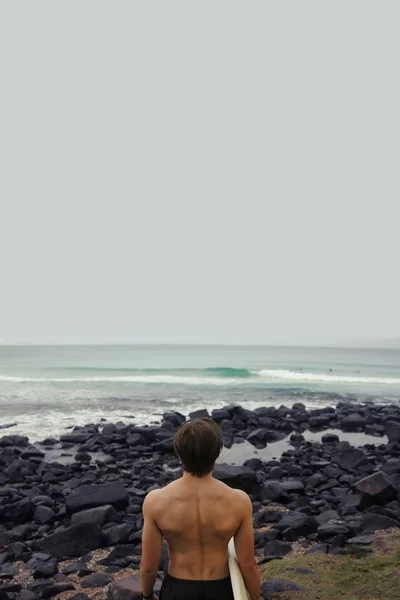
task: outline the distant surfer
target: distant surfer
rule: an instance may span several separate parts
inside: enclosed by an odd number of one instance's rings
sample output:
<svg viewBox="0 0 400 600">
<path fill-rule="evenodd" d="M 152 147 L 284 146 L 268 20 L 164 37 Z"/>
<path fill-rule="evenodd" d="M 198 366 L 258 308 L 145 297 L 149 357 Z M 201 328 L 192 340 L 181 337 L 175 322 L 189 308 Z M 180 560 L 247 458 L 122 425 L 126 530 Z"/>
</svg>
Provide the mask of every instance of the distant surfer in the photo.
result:
<svg viewBox="0 0 400 600">
<path fill-rule="evenodd" d="M 228 543 L 233 537 L 239 567 L 251 600 L 260 600 L 260 575 L 254 555 L 254 534 L 252 522 L 252 504 L 247 494 L 240 490 L 233 489 L 212 477 L 212 470 L 222 448 L 222 434 L 217 424 L 210 419 L 199 419 L 184 423 L 177 432 L 174 439 L 175 450 L 181 460 L 184 473 L 182 477 L 161 489 L 151 491 L 146 497 L 143 507 L 144 524 L 142 538 L 142 558 L 140 572 L 143 599 L 155 599 L 153 592 L 162 551 L 163 538 L 167 540 L 169 551 L 168 573 L 163 581 L 159 600 L 234 600 L 228 565 Z"/>
</svg>

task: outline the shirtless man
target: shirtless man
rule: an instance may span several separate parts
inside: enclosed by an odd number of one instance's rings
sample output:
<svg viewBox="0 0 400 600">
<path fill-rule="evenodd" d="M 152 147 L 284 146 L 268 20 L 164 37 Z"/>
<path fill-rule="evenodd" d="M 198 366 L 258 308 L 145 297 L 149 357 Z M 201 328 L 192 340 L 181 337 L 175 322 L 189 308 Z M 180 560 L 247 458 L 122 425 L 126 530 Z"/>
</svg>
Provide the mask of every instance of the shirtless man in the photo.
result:
<svg viewBox="0 0 400 600">
<path fill-rule="evenodd" d="M 143 599 L 156 600 L 153 591 L 162 551 L 163 538 L 167 540 L 169 551 L 168 573 L 164 579 L 159 600 L 233 600 L 233 596 L 228 567 L 228 543 L 233 535 L 239 564 L 251 600 L 260 600 L 260 576 L 254 556 L 254 535 L 252 523 L 252 504 L 247 494 L 240 490 L 234 490 L 212 477 L 212 470 L 222 448 L 222 438 L 220 428 L 210 419 L 199 419 L 184 423 L 176 433 L 174 441 L 175 449 L 182 462 L 183 476 L 162 489 L 152 491 L 147 496 L 143 506 L 144 524 L 142 538 L 141 583 Z"/>
</svg>

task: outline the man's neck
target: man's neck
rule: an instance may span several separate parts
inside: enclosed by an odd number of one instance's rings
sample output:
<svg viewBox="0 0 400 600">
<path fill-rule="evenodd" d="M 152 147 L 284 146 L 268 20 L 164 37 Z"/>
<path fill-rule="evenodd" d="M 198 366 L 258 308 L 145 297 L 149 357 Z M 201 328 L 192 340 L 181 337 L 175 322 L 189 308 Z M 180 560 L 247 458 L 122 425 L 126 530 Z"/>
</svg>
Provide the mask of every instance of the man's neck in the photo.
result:
<svg viewBox="0 0 400 600">
<path fill-rule="evenodd" d="M 185 483 L 189 483 L 192 485 L 202 485 L 210 482 L 214 479 L 212 473 L 207 474 L 201 477 L 192 474 L 185 471 L 183 473 L 182 479 Z"/>
</svg>

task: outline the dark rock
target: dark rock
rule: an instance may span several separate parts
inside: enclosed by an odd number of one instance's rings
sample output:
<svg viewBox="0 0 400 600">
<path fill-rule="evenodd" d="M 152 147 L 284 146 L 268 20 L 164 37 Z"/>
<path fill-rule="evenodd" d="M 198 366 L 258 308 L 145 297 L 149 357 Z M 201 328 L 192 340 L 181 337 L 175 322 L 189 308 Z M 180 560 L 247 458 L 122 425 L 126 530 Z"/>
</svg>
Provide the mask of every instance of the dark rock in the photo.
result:
<svg viewBox="0 0 400 600">
<path fill-rule="evenodd" d="M 363 495 L 363 500 L 372 501 L 376 504 L 385 504 L 397 497 L 397 490 L 392 483 L 387 475 L 383 471 L 379 471 L 362 479 L 355 484 L 355 490 Z"/>
<path fill-rule="evenodd" d="M 363 545 L 369 545 L 373 543 L 375 539 L 375 534 L 370 534 L 372 535 L 359 535 L 352 538 L 348 540 L 348 544 Z"/>
<path fill-rule="evenodd" d="M 63 573 L 66 575 L 72 574 L 77 572 L 79 576 L 82 577 L 89 575 L 93 573 L 93 570 L 86 565 L 82 560 L 71 565 L 69 565 L 64 569 Z"/>
<path fill-rule="evenodd" d="M 340 520 L 340 517 L 338 512 L 334 510 L 327 510 L 322 513 L 316 517 L 317 522 L 321 525 L 322 525 L 332 520 Z"/>
<path fill-rule="evenodd" d="M 108 592 L 107 600 L 141 600 L 142 597 L 140 581 L 138 577 L 130 577 L 114 581 L 111 585 Z"/>
<path fill-rule="evenodd" d="M 20 593 L 18 597 L 18 600 L 39 600 L 39 595 L 34 592 L 29 590 L 23 589 Z"/>
<path fill-rule="evenodd" d="M 342 421 L 342 430 L 349 432 L 356 432 L 361 429 L 365 428 L 366 421 L 365 417 L 357 413 L 352 413 L 346 417 Z"/>
<path fill-rule="evenodd" d="M 361 527 L 362 531 L 367 531 L 374 532 L 379 530 L 383 530 L 392 528 L 396 528 L 400 527 L 400 522 L 396 520 L 377 514 L 367 513 L 362 516 L 361 522 Z"/>
<path fill-rule="evenodd" d="M 355 470 L 357 466 L 365 457 L 363 450 L 352 448 L 348 448 L 343 451 L 337 458 L 337 462 L 342 469 L 346 470 L 351 472 Z"/>
<path fill-rule="evenodd" d="M 207 409 L 200 409 L 189 413 L 189 418 L 192 420 L 198 419 L 209 418 L 210 416 Z"/>
<path fill-rule="evenodd" d="M 78 452 L 75 456 L 75 461 L 85 463 L 90 463 L 92 459 L 91 455 L 86 452 Z"/>
<path fill-rule="evenodd" d="M 43 459 L 45 456 L 45 454 L 36 448 L 34 447 L 30 447 L 22 452 L 20 455 L 21 460 L 39 459 Z"/>
<path fill-rule="evenodd" d="M 350 530 L 346 526 L 339 524 L 334 523 L 330 524 L 331 523 L 327 523 L 320 526 L 317 531 L 318 538 L 322 540 L 327 540 L 331 539 L 335 536 L 340 535 L 347 537 L 350 535 Z"/>
<path fill-rule="evenodd" d="M 45 589 L 50 587 L 53 585 L 53 581 L 41 579 L 41 580 L 34 581 L 28 584 L 27 588 L 30 591 L 41 596 L 43 592 Z"/>
<path fill-rule="evenodd" d="M 156 451 L 163 453 L 168 453 L 173 454 L 174 452 L 174 442 L 172 436 L 171 438 L 165 439 L 161 441 L 154 443 L 152 447 Z"/>
<path fill-rule="evenodd" d="M 289 528 L 295 531 L 298 536 L 305 536 L 312 533 L 316 532 L 318 528 L 318 522 L 314 518 L 299 512 L 294 512 L 285 514 L 281 520 L 275 526 L 278 530 L 282 531 Z"/>
<path fill-rule="evenodd" d="M 220 463 L 215 465 L 213 474 L 215 478 L 234 488 L 240 489 L 249 493 L 251 492 L 257 483 L 257 477 L 255 471 L 249 467 L 229 465 L 224 463 Z"/>
<path fill-rule="evenodd" d="M 90 439 L 90 438 L 93 434 L 89 432 L 74 432 L 74 433 L 62 435 L 60 437 L 60 442 L 64 443 L 73 444 L 81 444 L 85 442 Z"/>
<path fill-rule="evenodd" d="M 111 505 L 115 508 L 125 509 L 129 502 L 129 497 L 127 491 L 122 482 L 113 482 L 97 485 L 90 485 L 79 487 L 70 494 L 66 500 L 66 508 L 68 512 L 72 513 L 81 511 L 90 508 L 107 505 Z"/>
<path fill-rule="evenodd" d="M 282 510 L 276 509 L 272 507 L 254 514 L 254 521 L 257 526 L 267 523 L 275 523 L 281 520 L 284 514 L 285 514 Z"/>
<path fill-rule="evenodd" d="M 322 436 L 321 440 L 323 444 L 334 444 L 339 443 L 339 436 L 335 434 L 326 434 Z"/>
<path fill-rule="evenodd" d="M 84 510 L 73 514 L 71 518 L 71 525 L 77 525 L 83 523 L 91 523 L 96 524 L 102 527 L 107 523 L 112 522 L 117 523 L 121 520 L 119 515 L 112 505 L 106 505 Z"/>
<path fill-rule="evenodd" d="M 114 564 L 120 559 L 128 557 L 131 557 L 136 554 L 137 551 L 134 545 L 130 544 L 125 544 L 127 545 L 122 545 L 118 546 L 113 550 L 111 552 L 107 557 L 98 562 L 100 563 L 98 564 L 108 566 Z"/>
<path fill-rule="evenodd" d="M 40 541 L 39 546 L 42 551 L 48 552 L 53 555 L 59 557 L 80 557 L 87 553 L 100 547 L 102 542 L 101 530 L 98 525 L 91 523 L 84 523 L 76 525 L 55 533 Z"/>
<path fill-rule="evenodd" d="M 5 521 L 9 521 L 15 524 L 21 524 L 26 523 L 29 519 L 30 521 L 35 507 L 29 498 L 23 498 L 23 499 L 10 504 L 6 504 L 2 507 L 0 507 L 0 517 Z"/>
<path fill-rule="evenodd" d="M 33 571 L 33 577 L 36 579 L 44 579 L 49 577 L 53 577 L 58 571 L 58 562 L 56 558 L 51 558 L 48 560 L 37 561 L 37 564 Z"/>
<path fill-rule="evenodd" d="M 94 573 L 85 578 L 80 585 L 84 588 L 98 588 L 103 587 L 107 585 L 112 581 L 112 577 L 106 573 L 98 572 L 100 573 Z"/>
<path fill-rule="evenodd" d="M 272 467 L 269 473 L 269 477 L 273 480 L 278 480 L 282 479 L 285 475 L 286 472 L 280 467 Z"/>
<path fill-rule="evenodd" d="M 46 506 L 42 505 L 37 505 L 33 517 L 34 521 L 39 524 L 45 524 L 50 523 L 55 520 L 55 515 L 54 511 L 50 508 Z"/>
<path fill-rule="evenodd" d="M 47 587 L 43 590 L 41 595 L 44 600 L 51 598 L 66 591 L 75 590 L 75 587 L 71 581 L 67 583 L 56 583 L 52 585 Z"/>
<path fill-rule="evenodd" d="M 273 540 L 266 543 L 264 547 L 264 553 L 267 555 L 284 556 L 290 552 L 292 548 L 291 544 L 277 540 Z"/>
<path fill-rule="evenodd" d="M 41 445 L 46 446 L 55 446 L 58 442 L 58 440 L 54 438 L 46 438 L 42 443 L 41 441 Z"/>
<path fill-rule="evenodd" d="M 29 445 L 29 441 L 27 437 L 25 436 L 15 435 L 11 435 L 9 436 L 5 436 L 1 438 L 0 439 L 0 447 L 6 447 L 13 446 L 18 448 L 21 447 L 25 447 Z"/>
<path fill-rule="evenodd" d="M 329 416 L 319 415 L 321 416 L 318 416 L 310 417 L 309 422 L 310 428 L 313 429 L 322 429 L 325 427 L 329 426 L 330 422 L 330 420 Z"/>
<path fill-rule="evenodd" d="M 278 431 L 270 430 L 266 428 L 259 428 L 249 433 L 247 437 L 247 441 L 255 445 L 261 445 L 265 444 L 269 442 L 273 442 L 280 441 L 286 437 L 285 434 Z"/>
<path fill-rule="evenodd" d="M 266 481 L 260 493 L 261 499 L 264 500 L 271 500 L 277 502 L 287 503 L 291 501 L 291 496 L 294 494 L 304 494 L 304 484 L 299 480 L 294 479 L 285 481 Z"/>
<path fill-rule="evenodd" d="M 178 412 L 171 412 L 167 413 L 163 413 L 163 420 L 166 421 L 170 422 L 173 426 L 177 428 L 186 421 L 186 417 L 182 414 Z"/>
<path fill-rule="evenodd" d="M 219 423 L 226 419 L 230 420 L 230 414 L 227 410 L 223 409 L 216 409 L 212 411 L 212 418 L 215 422 Z"/>
<path fill-rule="evenodd" d="M 389 440 L 389 442 L 400 442 L 400 422 L 388 420 L 385 424 L 385 428 L 386 434 Z"/>
<path fill-rule="evenodd" d="M 290 592 L 305 592 L 306 590 L 297 584 L 291 581 L 278 579 L 269 579 L 262 583 L 261 588 L 262 595 L 265 600 L 277 600 L 277 594 L 285 593 Z"/>
<path fill-rule="evenodd" d="M 135 530 L 134 526 L 130 524 L 126 523 L 122 523 L 108 528 L 103 529 L 103 541 L 105 546 L 113 546 L 125 542 L 129 541 L 131 534 L 133 534 Z"/>
<path fill-rule="evenodd" d="M 306 410 L 306 408 L 304 404 L 302 403 L 294 403 L 292 407 L 292 410 L 298 412 L 305 412 Z"/>
<path fill-rule="evenodd" d="M 13 540 L 18 541 L 23 541 L 29 538 L 32 532 L 32 530 L 31 525 L 25 524 L 20 524 L 22 525 L 18 525 L 11 530 L 10 534 Z"/>
</svg>

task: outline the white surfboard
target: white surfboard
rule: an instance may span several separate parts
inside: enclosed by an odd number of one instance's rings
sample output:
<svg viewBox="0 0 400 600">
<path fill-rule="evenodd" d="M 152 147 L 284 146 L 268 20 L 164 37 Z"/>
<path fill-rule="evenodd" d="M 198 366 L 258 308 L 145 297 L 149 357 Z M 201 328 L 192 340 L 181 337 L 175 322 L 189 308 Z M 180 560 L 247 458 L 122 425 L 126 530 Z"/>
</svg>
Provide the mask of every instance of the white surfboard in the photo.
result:
<svg viewBox="0 0 400 600">
<path fill-rule="evenodd" d="M 228 548 L 228 555 L 229 571 L 232 585 L 234 600 L 248 600 L 248 597 L 244 581 L 238 564 L 236 552 L 235 550 L 234 539 L 232 538 L 229 543 Z"/>
</svg>

